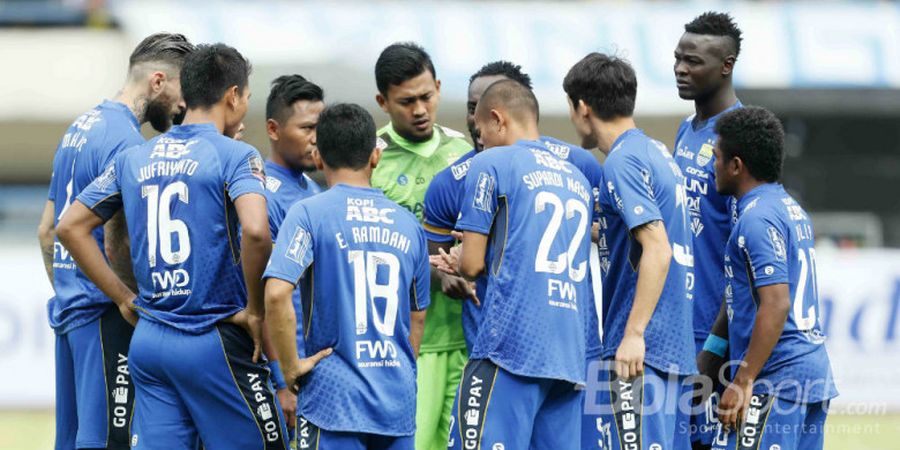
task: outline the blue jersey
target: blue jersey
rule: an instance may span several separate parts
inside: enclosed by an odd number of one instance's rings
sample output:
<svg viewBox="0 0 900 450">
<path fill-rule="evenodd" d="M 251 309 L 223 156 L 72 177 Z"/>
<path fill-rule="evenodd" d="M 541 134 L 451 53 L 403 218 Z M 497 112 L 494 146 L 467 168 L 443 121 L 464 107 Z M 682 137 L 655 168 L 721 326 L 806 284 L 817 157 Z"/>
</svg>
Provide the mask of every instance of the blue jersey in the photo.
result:
<svg viewBox="0 0 900 450">
<path fill-rule="evenodd" d="M 646 347 L 645 363 L 660 371 L 682 375 L 696 373 L 692 318 L 692 306 L 689 286 L 692 265 L 691 238 L 687 218 L 684 179 L 679 168 L 664 145 L 648 137 L 639 129 L 630 129 L 621 135 L 614 143 L 604 165 L 604 186 L 600 193 L 600 206 L 601 210 L 599 251 L 604 279 L 603 302 L 604 336 L 602 357 L 613 358 L 623 337 L 635 294 L 641 248 L 630 232 L 637 227 L 653 221 L 663 221 L 673 252 L 664 287 L 644 335 Z"/>
<path fill-rule="evenodd" d="M 770 356 L 757 378 L 754 394 L 769 393 L 787 400 L 808 403 L 813 403 L 832 398 L 837 395 L 824 342 L 825 338 L 819 321 L 820 309 L 817 296 L 815 247 L 812 223 L 804 210 L 779 184 L 764 184 L 752 190 L 738 200 L 739 217 L 727 242 L 724 268 L 727 281 L 725 293 L 729 323 L 729 348 L 732 361 L 744 360 L 756 318 L 758 304 L 757 289 L 774 284 L 788 284 L 792 303 L 783 331 Z"/>
<path fill-rule="evenodd" d="M 294 203 L 298 201 L 319 193 L 322 191 L 321 187 L 307 175 L 301 171 L 292 170 L 284 167 L 268 159 L 265 163 L 267 209 L 271 238 L 274 244 L 277 238 L 279 229 L 287 212 Z M 293 301 L 295 310 L 299 311 L 301 306 L 300 289 L 294 290 Z M 302 321 L 298 321 L 297 335 L 302 337 Z M 298 348 L 301 357 L 305 355 L 298 339 Z"/>
<path fill-rule="evenodd" d="M 154 320 L 190 333 L 204 333 L 213 327 L 215 323 L 240 311 L 246 306 L 247 293 L 241 265 L 237 216 L 233 203 L 239 196 L 250 193 L 264 195 L 264 175 L 263 162 L 258 152 L 251 146 L 224 136 L 211 124 L 193 124 L 180 126 L 118 156 L 112 165 L 77 198 L 103 218 L 108 218 L 120 208 L 124 208 L 130 238 L 133 268 L 138 283 L 139 293 L 135 303 L 143 319 Z"/>
<path fill-rule="evenodd" d="M 474 359 L 489 359 L 506 370 L 518 375 L 583 383 L 585 378 L 585 320 L 592 302 L 588 263 L 593 199 L 590 184 L 574 165 L 558 158 L 541 141 L 519 141 L 514 146 L 493 148 L 474 157 L 465 180 L 465 189 L 457 229 L 489 235 L 490 259 L 486 260 L 488 283 L 483 305 L 483 319 L 470 356 Z"/>
<path fill-rule="evenodd" d="M 304 321 L 304 344 L 308 355 L 332 346 L 334 354 L 324 360 L 305 378 L 300 393 L 300 415 L 319 427 L 327 430 L 398 436 L 412 435 L 415 430 L 416 393 L 416 371 L 413 350 L 409 342 L 411 312 L 425 309 L 429 305 L 430 269 L 424 232 L 413 214 L 386 198 L 380 190 L 338 184 L 326 192 L 298 202 L 288 211 L 264 277 L 281 279 L 296 284 L 308 268 L 303 284 L 303 308 L 297 319 Z"/>
<path fill-rule="evenodd" d="M 715 161 L 714 149 L 716 141 L 715 124 L 719 117 L 734 109 L 742 107 L 742 103 L 738 102 L 731 107 L 705 121 L 698 121 L 694 114 L 686 119 L 679 128 L 675 142 L 676 147 L 674 158 L 684 174 L 691 231 L 693 235 L 693 249 L 695 254 L 693 323 L 695 340 L 705 340 L 714 323 L 722 302 L 725 282 L 721 262 L 724 256 L 724 248 L 731 230 L 731 209 L 732 197 L 718 194 L 716 190 L 714 165 Z"/>
<path fill-rule="evenodd" d="M 453 242 L 450 232 L 454 230 L 460 213 L 465 179 L 472 158 L 478 153 L 473 149 L 447 168 L 437 174 L 429 186 L 425 198 L 424 225 L 427 239 L 434 242 Z M 602 169 L 598 161 L 589 151 L 549 136 L 542 136 L 540 139 L 552 153 L 561 159 L 567 160 L 577 167 L 588 180 L 596 198 L 597 187 L 602 183 Z M 463 302 L 463 330 L 469 351 L 471 352 L 481 319 L 481 308 L 472 302 Z M 590 304 L 586 329 L 587 335 L 587 357 L 599 355 L 600 343 L 599 334 L 592 330 L 598 330 L 597 317 L 594 304 Z M 485 276 L 476 280 L 476 295 L 483 300 L 487 282 Z"/>
<path fill-rule="evenodd" d="M 54 202 L 54 227 L 72 202 L 111 162 L 120 151 L 143 142 L 138 120 L 125 104 L 105 100 L 100 105 L 80 116 L 67 130 L 57 148 L 53 163 L 53 173 L 50 184 L 48 199 Z M 55 297 L 48 305 L 50 324 L 59 335 L 85 324 L 99 317 L 111 302 L 87 277 L 76 265 L 73 259 L 59 241 L 55 239 L 53 268 Z M 103 228 L 99 227 L 92 232 L 101 249 L 104 244 Z"/>
</svg>

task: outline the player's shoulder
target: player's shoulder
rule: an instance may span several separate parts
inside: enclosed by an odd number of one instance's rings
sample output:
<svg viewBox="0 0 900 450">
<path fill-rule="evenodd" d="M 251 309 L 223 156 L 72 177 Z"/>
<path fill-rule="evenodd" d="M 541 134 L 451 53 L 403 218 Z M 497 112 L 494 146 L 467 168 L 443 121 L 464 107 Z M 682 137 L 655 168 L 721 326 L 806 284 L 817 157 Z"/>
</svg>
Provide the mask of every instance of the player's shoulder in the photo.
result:
<svg viewBox="0 0 900 450">
<path fill-rule="evenodd" d="M 440 141 L 438 149 L 438 152 L 444 153 L 447 157 L 455 159 L 473 148 L 466 140 L 464 135 L 457 131 L 441 125 L 435 125 L 435 130 L 440 136 Z"/>
<path fill-rule="evenodd" d="M 464 154 L 447 167 L 438 172 L 432 182 L 432 184 L 436 183 L 443 184 L 451 184 L 463 180 L 467 174 L 472 162 L 472 158 L 478 153 L 473 149 Z"/>
</svg>

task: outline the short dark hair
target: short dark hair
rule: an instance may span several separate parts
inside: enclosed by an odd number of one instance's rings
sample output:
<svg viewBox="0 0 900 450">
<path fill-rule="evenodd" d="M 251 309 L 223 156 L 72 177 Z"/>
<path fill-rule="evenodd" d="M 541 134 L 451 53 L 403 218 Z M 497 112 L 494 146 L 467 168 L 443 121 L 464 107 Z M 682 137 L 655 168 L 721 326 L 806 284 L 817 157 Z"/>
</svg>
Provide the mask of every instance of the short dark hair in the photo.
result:
<svg viewBox="0 0 900 450">
<path fill-rule="evenodd" d="M 577 106 L 579 100 L 583 100 L 601 120 L 608 120 L 618 117 L 629 117 L 633 115 L 637 90 L 637 81 L 635 72 L 628 62 L 621 58 L 600 53 L 594 52 L 586 56 L 572 67 L 564 79 L 563 88 L 573 104 Z"/>
<path fill-rule="evenodd" d="M 324 94 L 323 89 L 319 86 L 300 75 L 295 74 L 279 76 L 271 84 L 271 89 L 267 100 L 266 109 L 266 119 L 274 119 L 278 121 L 284 120 L 286 111 L 292 107 L 295 102 L 303 100 L 314 102 L 321 102 L 324 98 Z"/>
<path fill-rule="evenodd" d="M 197 46 L 195 51 L 188 54 L 181 71 L 181 78 L 182 92 L 187 108 L 208 108 L 219 102 L 230 87 L 237 86 L 239 92 L 246 88 L 251 68 L 249 61 L 245 58 L 234 48 L 222 43 L 202 44 Z"/>
<path fill-rule="evenodd" d="M 685 31 L 689 33 L 702 35 L 723 36 L 730 37 L 734 45 L 734 53 L 735 57 L 739 56 L 742 39 L 742 33 L 735 23 L 731 14 L 709 11 L 698 16 L 684 26 Z"/>
<path fill-rule="evenodd" d="M 368 162 L 375 147 L 376 137 L 376 130 L 373 118 L 366 110 L 357 104 L 347 103 L 339 103 L 326 107 L 320 115 L 316 130 L 318 151 L 324 162 L 332 169 L 346 168 L 356 170 L 364 168 Z"/>
<path fill-rule="evenodd" d="M 518 82 L 529 89 L 532 89 L 532 82 L 530 76 L 523 72 L 521 66 L 504 60 L 498 60 L 485 65 L 470 77 L 469 81 L 470 85 L 476 78 L 487 76 L 494 76 L 501 75 L 511 80 Z"/>
<path fill-rule="evenodd" d="M 530 118 L 536 121 L 539 119 L 539 107 L 538 102 L 532 91 L 524 85 L 514 80 L 505 79 L 493 83 L 487 88 L 478 103 L 478 110 L 485 110 L 494 109 L 502 105 L 516 119 L 520 121 L 528 120 Z"/>
<path fill-rule="evenodd" d="M 375 74 L 377 90 L 386 97 L 389 86 L 398 85 L 427 71 L 429 71 L 436 80 L 436 73 L 432 61 L 425 49 L 413 42 L 402 42 L 389 45 L 380 54 L 375 66 Z"/>
<path fill-rule="evenodd" d="M 162 62 L 173 66 L 173 68 L 178 69 L 182 66 L 186 56 L 196 48 L 192 45 L 184 35 L 177 33 L 163 33 L 152 34 L 143 39 L 135 48 L 131 54 L 129 60 L 129 70 L 140 64 L 148 62 Z"/>
<path fill-rule="evenodd" d="M 739 157 L 755 179 L 767 182 L 775 182 L 780 179 L 782 170 L 784 155 L 784 131 L 781 123 L 775 115 L 765 108 L 754 106 L 746 106 L 727 113 L 716 121 L 715 131 L 719 136 L 719 146 L 724 157 L 730 160 L 735 157 Z"/>
</svg>

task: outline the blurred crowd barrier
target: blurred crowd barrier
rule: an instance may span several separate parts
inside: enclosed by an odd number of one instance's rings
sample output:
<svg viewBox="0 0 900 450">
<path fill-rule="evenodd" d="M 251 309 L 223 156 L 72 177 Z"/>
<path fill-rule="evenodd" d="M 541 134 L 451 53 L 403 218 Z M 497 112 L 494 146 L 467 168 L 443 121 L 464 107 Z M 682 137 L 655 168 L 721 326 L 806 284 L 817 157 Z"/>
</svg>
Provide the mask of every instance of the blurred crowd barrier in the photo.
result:
<svg viewBox="0 0 900 450">
<path fill-rule="evenodd" d="M 900 412 L 900 369 L 897 363 L 900 359 L 900 250 L 845 250 L 820 248 L 817 257 L 819 297 L 822 309 L 820 317 L 828 338 L 827 345 L 841 395 L 833 405 L 837 412 L 857 414 L 874 414 L 886 412 Z M 3 250 L 0 254 L 0 408 L 45 408 L 54 405 L 54 336 L 46 321 L 46 303 L 52 291 L 44 273 L 36 243 L 20 242 L 3 242 Z"/>
</svg>

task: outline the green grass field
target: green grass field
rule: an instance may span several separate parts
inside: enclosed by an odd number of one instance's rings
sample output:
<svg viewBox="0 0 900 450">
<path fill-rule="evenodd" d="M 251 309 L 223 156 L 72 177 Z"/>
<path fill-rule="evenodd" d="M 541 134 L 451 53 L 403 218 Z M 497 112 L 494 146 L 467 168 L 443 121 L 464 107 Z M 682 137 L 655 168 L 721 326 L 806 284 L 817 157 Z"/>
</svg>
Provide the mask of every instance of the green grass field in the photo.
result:
<svg viewBox="0 0 900 450">
<path fill-rule="evenodd" d="M 827 424 L 826 450 L 860 449 L 873 450 L 894 450 L 900 447 L 900 415 L 868 416 L 844 416 L 837 415 L 829 417 Z M 52 449 L 54 440 L 54 419 L 52 411 L 0 411 L 0 450 L 45 450 Z"/>
</svg>

